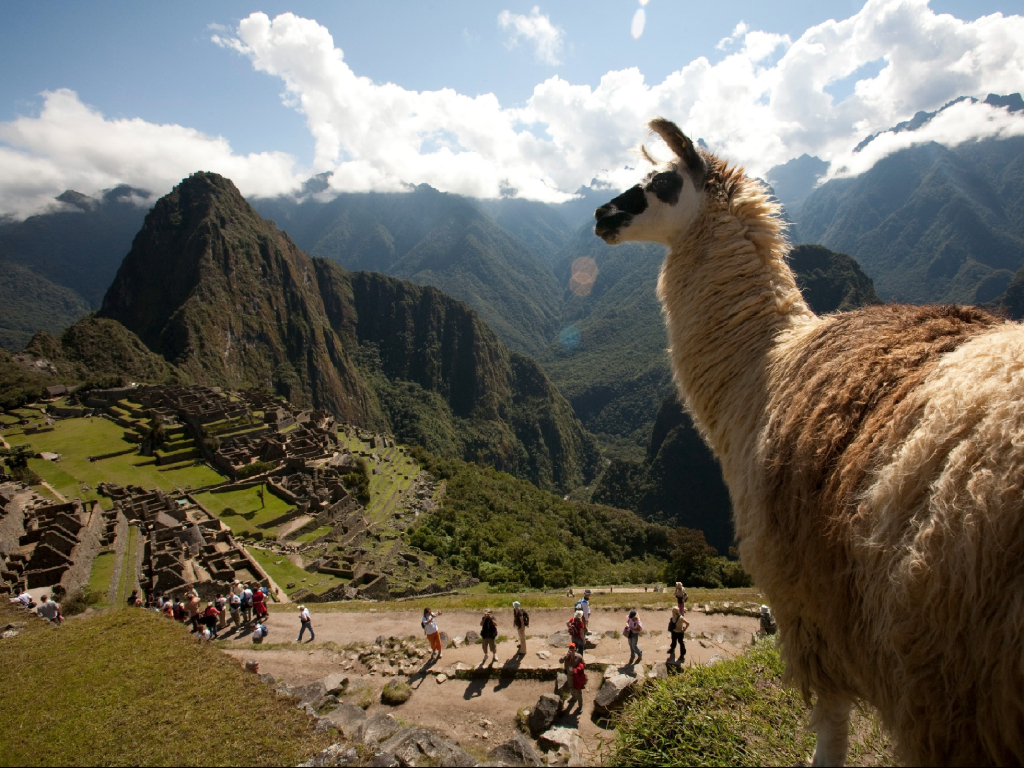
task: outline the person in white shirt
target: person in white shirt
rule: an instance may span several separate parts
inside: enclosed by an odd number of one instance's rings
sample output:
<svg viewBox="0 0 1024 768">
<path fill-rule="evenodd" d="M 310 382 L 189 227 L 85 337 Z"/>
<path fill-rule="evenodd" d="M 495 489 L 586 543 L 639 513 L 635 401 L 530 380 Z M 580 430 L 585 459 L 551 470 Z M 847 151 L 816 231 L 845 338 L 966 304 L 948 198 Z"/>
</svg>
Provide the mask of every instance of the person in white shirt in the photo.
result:
<svg viewBox="0 0 1024 768">
<path fill-rule="evenodd" d="M 428 608 L 424 608 L 423 616 L 421 625 L 426 635 L 432 649 L 431 654 L 437 653 L 438 660 L 442 657 L 442 649 L 439 631 L 436 622 L 436 618 L 440 616 L 441 612 L 434 613 Z"/>
<path fill-rule="evenodd" d="M 268 635 L 268 629 L 264 623 L 257 622 L 252 634 L 252 642 L 258 644 L 262 644 L 263 640 Z"/>
<path fill-rule="evenodd" d="M 312 627 L 310 614 L 308 610 L 304 605 L 299 605 L 299 615 L 301 626 L 297 642 L 301 642 L 304 634 L 308 628 L 310 635 L 310 643 L 316 638 Z"/>
</svg>

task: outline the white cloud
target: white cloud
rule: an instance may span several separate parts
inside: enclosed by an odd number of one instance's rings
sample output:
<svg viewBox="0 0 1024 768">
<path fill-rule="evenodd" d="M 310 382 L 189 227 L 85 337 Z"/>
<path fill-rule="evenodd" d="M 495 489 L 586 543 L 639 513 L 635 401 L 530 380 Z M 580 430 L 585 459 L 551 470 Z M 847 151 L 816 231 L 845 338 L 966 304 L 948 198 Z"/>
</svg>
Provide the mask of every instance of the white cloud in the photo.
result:
<svg viewBox="0 0 1024 768">
<path fill-rule="evenodd" d="M 642 7 L 636 10 L 631 23 L 631 34 L 634 39 L 639 39 L 642 35 L 644 30 L 646 19 L 645 12 Z"/>
<path fill-rule="evenodd" d="M 514 48 L 522 39 L 533 44 L 535 57 L 538 62 L 554 66 L 562 63 L 560 58 L 565 34 L 563 29 L 551 23 L 549 16 L 540 13 L 539 6 L 534 6 L 529 15 L 515 14 L 503 9 L 497 17 L 499 26 L 510 33 L 509 46 Z"/>
<path fill-rule="evenodd" d="M 724 156 L 758 174 L 806 152 L 833 161 L 833 173 L 855 173 L 913 141 L 935 140 L 950 144 L 981 137 L 1020 134 L 1024 116 L 965 103 L 945 111 L 920 132 L 882 135 L 854 157 L 851 149 L 868 134 L 884 130 L 922 110 L 932 111 L 959 96 L 1018 92 L 1024 79 L 1024 17 L 994 15 L 967 22 L 931 12 L 924 0 L 870 0 L 855 16 L 814 26 L 796 40 L 738 25 L 720 62 L 697 58 L 653 85 L 635 68 L 606 73 L 596 86 L 576 85 L 554 76 L 537 85 L 523 108 L 503 108 L 492 93 L 471 97 L 450 90 L 413 91 L 392 83 L 377 84 L 351 70 L 326 27 L 288 13 L 272 19 L 259 12 L 241 21 L 231 36 L 214 35 L 215 42 L 246 57 L 255 69 L 284 81 L 284 104 L 301 112 L 315 141 L 314 167 L 297 169 L 293 158 L 281 153 L 235 154 L 226 140 L 180 126 L 108 118 L 82 104 L 70 90 L 46 93 L 41 114 L 0 124 L 0 213 L 36 211 L 67 187 L 90 193 L 123 182 L 162 194 L 187 173 L 201 168 L 228 174 L 245 194 L 269 195 L 296 189 L 300 178 L 330 170 L 332 190 L 401 190 L 423 181 L 441 190 L 482 197 L 498 196 L 504 183 L 530 199 L 562 201 L 593 179 L 620 188 L 636 181 L 634 146 L 646 136 L 642 125 L 654 114 L 676 120 L 694 139 L 701 137 Z M 825 88 L 879 59 L 886 65 L 856 83 L 851 94 L 837 103 Z"/>
<path fill-rule="evenodd" d="M 0 213 L 21 217 L 53 205 L 53 197 L 68 188 L 89 194 L 124 183 L 163 194 L 188 174 L 198 170 L 216 171 L 232 179 L 245 195 L 275 194 L 298 187 L 301 181 L 294 173 L 294 160 L 284 153 L 272 152 L 244 155 L 235 154 L 226 140 L 177 125 L 160 125 L 137 119 L 109 119 L 80 101 L 76 92 L 62 89 L 43 93 L 43 105 L 38 117 L 20 117 L 0 125 L 0 165 L 5 171 L 0 177 Z"/>
</svg>

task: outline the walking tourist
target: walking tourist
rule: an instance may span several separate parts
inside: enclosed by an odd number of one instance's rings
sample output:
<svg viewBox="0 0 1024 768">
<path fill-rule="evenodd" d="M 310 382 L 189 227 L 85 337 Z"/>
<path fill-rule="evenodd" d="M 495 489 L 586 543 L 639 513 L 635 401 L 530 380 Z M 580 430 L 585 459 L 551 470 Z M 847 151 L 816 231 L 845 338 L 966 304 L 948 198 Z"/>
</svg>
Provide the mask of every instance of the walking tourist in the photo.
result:
<svg viewBox="0 0 1024 768">
<path fill-rule="evenodd" d="M 760 633 L 763 635 L 774 635 L 777 631 L 777 624 L 767 605 L 761 605 L 760 608 L 761 613 L 760 618 Z"/>
<path fill-rule="evenodd" d="M 253 591 L 249 588 L 247 584 L 242 584 L 242 589 L 240 596 L 242 617 L 245 624 L 249 624 L 252 620 Z"/>
<path fill-rule="evenodd" d="M 568 679 L 571 679 L 573 671 L 577 665 L 584 660 L 577 652 L 577 647 L 575 643 L 570 643 L 567 651 L 559 660 L 563 667 Z"/>
<path fill-rule="evenodd" d="M 192 625 L 192 631 L 199 631 L 200 625 L 200 599 L 195 591 L 192 590 L 185 607 Z"/>
<path fill-rule="evenodd" d="M 218 618 L 220 613 L 213 603 L 208 603 L 202 614 L 202 622 L 209 631 L 212 636 L 216 638 L 218 634 Z"/>
<path fill-rule="evenodd" d="M 315 639 L 315 634 L 312 626 L 310 613 L 304 605 L 299 605 L 299 617 L 301 626 L 298 638 L 296 642 L 301 642 L 304 634 L 308 629 L 310 636 L 309 642 L 311 642 Z"/>
<path fill-rule="evenodd" d="M 684 633 L 688 629 L 689 624 L 682 615 L 679 608 L 673 608 L 668 627 L 671 638 L 671 646 L 669 652 L 670 658 L 674 656 L 677 643 L 679 647 L 679 664 L 685 659 L 686 650 L 684 640 Z"/>
<path fill-rule="evenodd" d="M 624 633 L 627 636 L 630 648 L 630 657 L 629 664 L 634 663 L 634 657 L 638 664 L 642 659 L 642 651 L 638 646 L 639 638 L 643 631 L 643 627 L 636 610 L 630 610 Z"/>
<path fill-rule="evenodd" d="M 253 612 L 257 620 L 262 621 L 267 614 L 267 610 L 265 601 L 266 596 L 261 588 L 253 591 L 252 595 L 253 605 Z"/>
<path fill-rule="evenodd" d="M 584 629 L 585 633 L 589 633 L 589 621 L 591 610 L 589 599 L 592 593 L 590 589 L 585 589 L 584 594 L 580 601 L 577 602 L 575 609 L 583 612 Z"/>
<path fill-rule="evenodd" d="M 442 648 L 439 631 L 435 620 L 442 615 L 442 612 L 433 613 L 428 607 L 424 609 L 421 625 L 431 647 L 431 657 L 436 653 L 438 659 L 442 658 Z"/>
<path fill-rule="evenodd" d="M 490 648 L 492 655 L 492 664 L 498 661 L 496 653 L 496 638 L 498 633 L 496 621 L 493 616 L 492 609 L 487 608 L 481 620 L 481 629 L 480 633 L 483 647 L 483 664 L 487 661 L 488 648 Z"/>
<path fill-rule="evenodd" d="M 676 582 L 675 589 L 675 596 L 680 614 L 685 614 L 685 604 L 688 598 L 687 592 L 681 582 Z"/>
<path fill-rule="evenodd" d="M 513 622 L 517 633 L 518 645 L 517 655 L 522 656 L 526 656 L 526 630 L 529 626 L 529 613 L 523 609 L 517 600 L 513 604 Z"/>
<path fill-rule="evenodd" d="M 576 610 L 572 619 L 567 622 L 567 628 L 569 632 L 571 641 L 576 645 L 577 652 L 582 656 L 585 649 L 585 637 L 586 633 L 584 619 L 584 615 L 582 610 Z"/>
<path fill-rule="evenodd" d="M 221 593 L 219 593 L 214 604 L 218 611 L 218 630 L 222 630 L 226 628 L 228 615 L 227 604 L 227 598 Z"/>
</svg>

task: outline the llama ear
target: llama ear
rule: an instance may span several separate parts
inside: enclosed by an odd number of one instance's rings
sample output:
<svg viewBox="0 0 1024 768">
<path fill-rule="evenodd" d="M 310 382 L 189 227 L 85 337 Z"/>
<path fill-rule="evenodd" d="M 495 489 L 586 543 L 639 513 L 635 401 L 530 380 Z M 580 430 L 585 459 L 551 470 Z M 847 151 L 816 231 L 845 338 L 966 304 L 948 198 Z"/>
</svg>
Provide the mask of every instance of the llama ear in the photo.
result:
<svg viewBox="0 0 1024 768">
<path fill-rule="evenodd" d="M 691 171 L 703 173 L 705 169 L 704 161 L 696 150 L 691 140 L 673 123 L 663 118 L 654 118 L 648 124 L 652 131 L 658 134 L 679 158 L 683 160 Z"/>
</svg>

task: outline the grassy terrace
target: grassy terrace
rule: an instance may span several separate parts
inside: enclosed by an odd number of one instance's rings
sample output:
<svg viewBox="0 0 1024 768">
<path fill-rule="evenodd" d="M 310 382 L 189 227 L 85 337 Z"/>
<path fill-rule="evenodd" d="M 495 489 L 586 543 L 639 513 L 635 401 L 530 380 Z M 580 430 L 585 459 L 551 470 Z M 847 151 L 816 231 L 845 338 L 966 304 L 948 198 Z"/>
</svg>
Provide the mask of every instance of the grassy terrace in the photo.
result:
<svg viewBox="0 0 1024 768">
<path fill-rule="evenodd" d="M 94 559 L 87 588 L 92 593 L 99 596 L 98 607 L 108 605 L 111 583 L 116 562 L 116 554 L 112 552 L 106 552 L 100 554 Z"/>
<path fill-rule="evenodd" d="M 258 531 L 262 531 L 265 536 L 272 538 L 276 535 L 276 529 L 261 530 L 256 526 L 270 521 L 290 511 L 293 507 L 266 490 L 264 496 L 264 507 L 258 498 L 259 485 L 252 488 L 222 492 L 206 492 L 196 495 L 196 499 L 208 510 L 219 517 L 237 536 L 249 536 Z M 234 510 L 235 514 L 223 514 L 226 509 Z"/>
<path fill-rule="evenodd" d="M 158 467 L 151 458 L 131 453 L 91 462 L 86 457 L 123 451 L 136 446 L 122 439 L 123 428 L 104 418 L 91 417 L 82 419 L 68 419 L 56 422 L 53 431 L 32 435 L 24 435 L 21 428 L 17 426 L 3 430 L 3 437 L 13 445 L 29 443 L 35 451 L 60 453 L 63 458 L 57 464 L 34 459 L 30 463 L 31 468 L 68 498 L 98 499 L 95 488 L 102 480 L 123 485 L 131 484 L 170 491 L 186 487 L 199 487 L 223 481 L 223 477 L 205 465 L 194 465 L 192 461 Z M 81 483 L 89 484 L 91 491 L 81 491 Z M 103 501 L 109 506 L 109 498 Z"/>
<path fill-rule="evenodd" d="M 288 594 L 304 589 L 308 589 L 318 594 L 345 583 L 344 579 L 328 574 L 311 573 L 292 563 L 287 557 L 255 547 L 249 547 L 248 551 L 280 588 Z M 286 586 L 290 583 L 295 583 L 295 587 L 290 589 Z"/>
<path fill-rule="evenodd" d="M 0 643 L 0 668 L 4 669 L 4 699 L 17 704 L 0 708 L 0 765 L 296 765 L 332 742 L 330 735 L 315 733 L 310 718 L 212 645 L 195 642 L 185 627 L 147 611 L 123 609 L 70 620 L 61 627 L 53 627 L 7 606 L 0 604 L 0 623 L 27 621 L 21 634 Z"/>
</svg>

